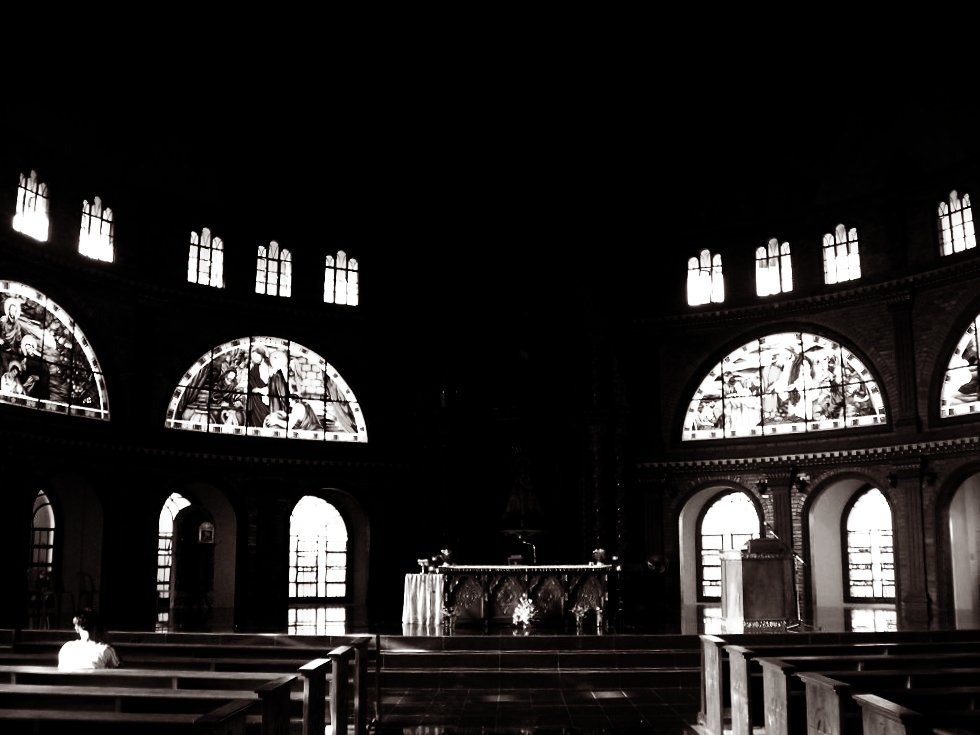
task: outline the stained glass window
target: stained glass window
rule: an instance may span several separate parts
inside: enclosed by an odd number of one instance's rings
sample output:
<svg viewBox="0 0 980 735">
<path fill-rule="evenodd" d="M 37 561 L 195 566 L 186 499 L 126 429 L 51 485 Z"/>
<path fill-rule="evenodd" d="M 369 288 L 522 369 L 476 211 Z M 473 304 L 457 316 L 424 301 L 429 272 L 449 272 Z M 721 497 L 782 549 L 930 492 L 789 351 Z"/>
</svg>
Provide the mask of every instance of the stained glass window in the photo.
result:
<svg viewBox="0 0 980 735">
<path fill-rule="evenodd" d="M 961 199 L 956 190 L 950 191 L 949 202 L 941 202 L 938 206 L 938 219 L 941 247 L 941 252 L 944 256 L 974 248 L 976 244 L 973 220 L 969 194 L 964 194 Z"/>
<path fill-rule="evenodd" d="M 337 371 L 319 355 L 298 343 L 271 337 L 246 337 L 220 345 L 199 358 L 185 373 L 173 394 L 164 424 L 169 428 L 223 434 L 259 437 L 358 442 L 367 442 L 365 422 L 355 395 Z"/>
<path fill-rule="evenodd" d="M 28 178 L 21 174 L 17 195 L 15 214 L 12 225 L 15 230 L 42 242 L 47 241 L 49 232 L 48 201 L 48 192 L 47 185 L 38 181 L 37 174 L 33 169 Z"/>
<path fill-rule="evenodd" d="M 833 340 L 814 334 L 797 332 L 772 334 L 745 344 L 729 354 L 709 371 L 690 401 L 684 424 L 682 437 L 684 441 L 777 435 L 853 428 L 885 423 L 886 415 L 882 395 L 870 371 L 851 351 Z"/>
<path fill-rule="evenodd" d="M 824 272 L 826 284 L 833 284 L 861 278 L 861 270 L 859 248 L 856 228 L 847 229 L 841 224 L 835 228 L 834 233 L 825 234 L 823 240 Z"/>
<path fill-rule="evenodd" d="M 327 255 L 325 261 L 324 302 L 338 304 L 357 305 L 359 300 L 359 281 L 358 260 L 351 258 L 349 260 L 345 252 L 340 250 L 335 258 L 333 255 Z"/>
<path fill-rule="evenodd" d="M 766 247 L 756 248 L 756 270 L 757 294 L 763 296 L 792 291 L 793 287 L 793 280 L 790 247 L 787 241 L 781 244 L 774 238 L 769 240 Z"/>
<path fill-rule="evenodd" d="M 687 292 L 689 305 L 699 305 L 709 303 L 723 303 L 725 295 L 721 255 L 716 253 L 713 257 L 709 250 L 705 249 L 700 252 L 698 257 L 688 259 L 688 271 Z"/>
<path fill-rule="evenodd" d="M 977 335 L 980 324 L 980 314 L 971 322 L 957 343 L 947 367 L 942 390 L 940 416 L 947 417 L 968 414 L 974 414 L 980 411 L 980 398 L 978 398 L 978 356 Z"/>
<path fill-rule="evenodd" d="M 2 366 L 0 377 L 0 403 L 105 420 L 109 419 L 108 399 L 102 370 L 89 342 L 81 330 L 61 307 L 33 288 L 14 281 L 0 281 L 0 299 L 3 305 L 3 315 L 0 319 L 0 362 Z"/>
<path fill-rule="evenodd" d="M 292 269 L 291 254 L 289 250 L 280 248 L 276 241 L 271 241 L 268 247 L 264 246 L 258 246 L 256 277 L 256 293 L 285 297 L 291 296 Z"/>
<path fill-rule="evenodd" d="M 90 204 L 87 200 L 83 202 L 79 244 L 79 252 L 88 257 L 107 262 L 112 262 L 114 258 L 114 236 L 113 213 L 111 209 L 103 206 L 102 200 L 97 195 Z"/>
<path fill-rule="evenodd" d="M 224 288 L 223 275 L 223 240 L 218 237 L 213 237 L 208 228 L 203 228 L 201 233 L 191 232 L 188 261 L 188 272 L 187 277 L 189 282 L 220 288 Z"/>
</svg>

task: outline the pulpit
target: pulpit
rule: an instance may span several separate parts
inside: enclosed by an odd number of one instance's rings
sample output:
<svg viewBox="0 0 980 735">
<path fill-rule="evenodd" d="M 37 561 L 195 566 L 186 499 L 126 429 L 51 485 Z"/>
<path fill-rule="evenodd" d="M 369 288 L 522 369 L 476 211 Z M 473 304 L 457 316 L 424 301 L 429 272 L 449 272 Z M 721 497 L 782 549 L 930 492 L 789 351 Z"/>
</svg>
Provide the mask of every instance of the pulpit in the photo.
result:
<svg viewBox="0 0 980 735">
<path fill-rule="evenodd" d="M 611 564 L 569 565 L 460 565 L 447 564 L 438 569 L 438 574 L 445 579 L 443 587 L 445 608 L 452 611 L 457 623 L 480 622 L 484 624 L 510 622 L 516 605 L 522 594 L 527 594 L 538 614 L 537 621 L 542 624 L 560 624 L 574 609 L 596 611 L 600 618 L 607 605 L 608 578 Z"/>
<path fill-rule="evenodd" d="M 779 539 L 751 539 L 742 550 L 723 552 L 721 561 L 722 605 L 722 626 L 726 633 L 785 631 L 788 624 L 796 619 L 795 589 L 793 575 L 793 558 L 791 553 Z"/>
</svg>

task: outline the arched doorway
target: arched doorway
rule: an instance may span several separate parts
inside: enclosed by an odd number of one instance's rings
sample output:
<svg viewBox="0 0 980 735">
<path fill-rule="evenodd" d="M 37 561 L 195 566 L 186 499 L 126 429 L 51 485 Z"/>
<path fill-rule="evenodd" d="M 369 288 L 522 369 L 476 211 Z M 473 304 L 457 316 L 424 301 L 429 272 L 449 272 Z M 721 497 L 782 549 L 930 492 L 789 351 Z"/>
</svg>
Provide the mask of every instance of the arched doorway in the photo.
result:
<svg viewBox="0 0 980 735">
<path fill-rule="evenodd" d="M 966 478 L 955 491 L 949 506 L 948 528 L 950 540 L 950 560 L 954 619 L 957 629 L 980 627 L 980 472 Z"/>
</svg>

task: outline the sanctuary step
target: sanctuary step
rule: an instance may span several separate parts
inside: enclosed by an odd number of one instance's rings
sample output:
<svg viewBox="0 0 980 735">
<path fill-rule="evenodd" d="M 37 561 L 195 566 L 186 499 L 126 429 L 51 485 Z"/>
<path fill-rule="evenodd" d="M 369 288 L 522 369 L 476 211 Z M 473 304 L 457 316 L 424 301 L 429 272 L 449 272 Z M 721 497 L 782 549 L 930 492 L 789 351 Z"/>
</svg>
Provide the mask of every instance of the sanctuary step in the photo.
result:
<svg viewBox="0 0 980 735">
<path fill-rule="evenodd" d="M 454 688 L 566 688 L 570 687 L 637 688 L 643 687 L 700 689 L 700 644 L 697 636 L 616 634 L 588 635 L 538 633 L 532 630 L 528 635 L 513 635 L 507 630 L 498 635 L 380 636 L 379 661 L 381 688 Z"/>
</svg>

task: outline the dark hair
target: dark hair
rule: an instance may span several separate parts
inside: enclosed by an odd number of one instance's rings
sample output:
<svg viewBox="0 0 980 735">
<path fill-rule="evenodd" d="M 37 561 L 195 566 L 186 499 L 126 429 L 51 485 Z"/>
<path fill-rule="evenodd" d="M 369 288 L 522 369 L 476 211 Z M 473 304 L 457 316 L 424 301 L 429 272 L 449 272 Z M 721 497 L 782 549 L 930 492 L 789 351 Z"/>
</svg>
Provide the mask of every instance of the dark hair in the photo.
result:
<svg viewBox="0 0 980 735">
<path fill-rule="evenodd" d="M 102 642 L 105 632 L 100 617 L 97 612 L 89 608 L 77 612 L 73 618 L 73 624 L 84 630 L 89 632 L 90 639 L 96 642 Z"/>
</svg>

